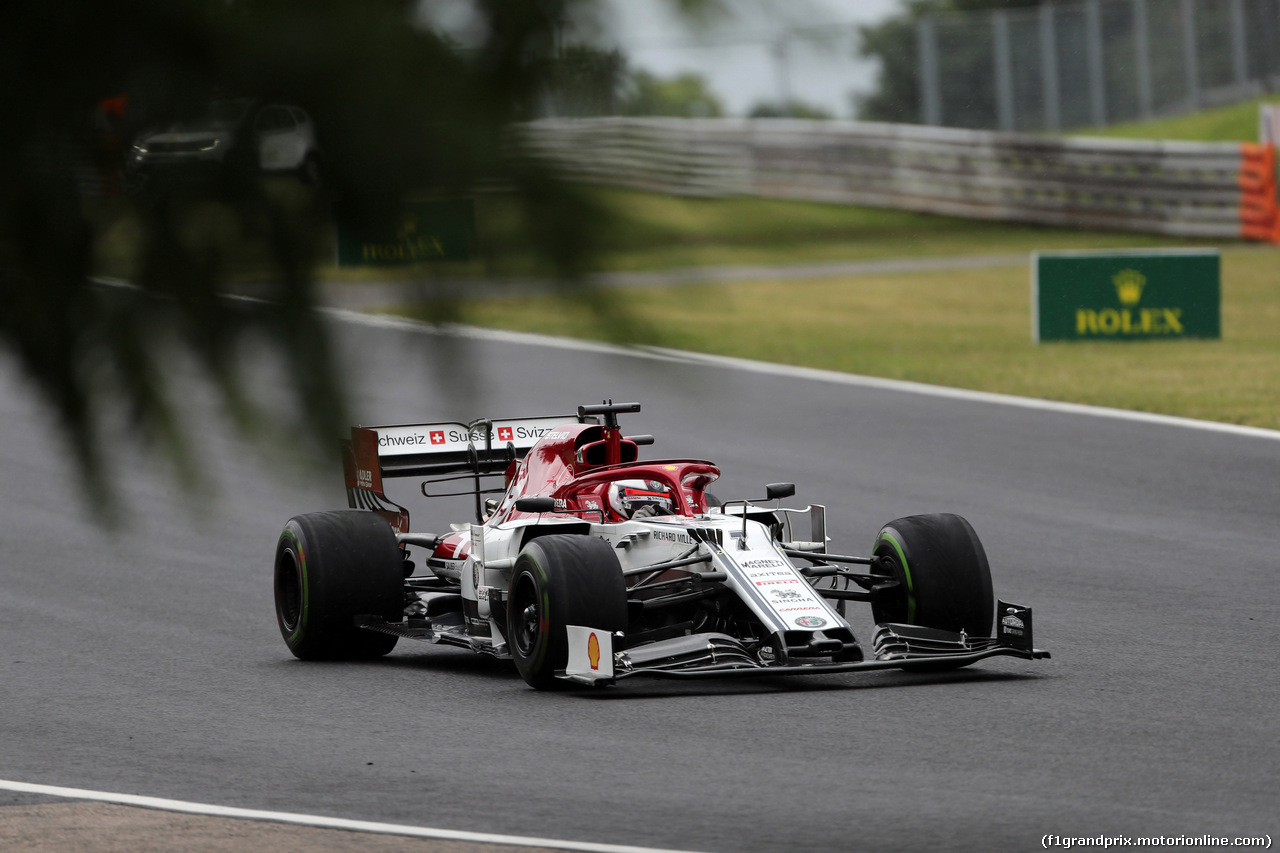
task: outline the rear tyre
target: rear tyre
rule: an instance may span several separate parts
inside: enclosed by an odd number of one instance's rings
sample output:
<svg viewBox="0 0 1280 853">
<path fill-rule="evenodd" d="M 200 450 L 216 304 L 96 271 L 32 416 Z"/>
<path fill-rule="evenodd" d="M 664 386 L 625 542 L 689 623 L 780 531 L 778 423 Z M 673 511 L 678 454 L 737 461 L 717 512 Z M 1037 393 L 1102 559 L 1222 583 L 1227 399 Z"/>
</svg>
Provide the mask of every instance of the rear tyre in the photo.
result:
<svg viewBox="0 0 1280 853">
<path fill-rule="evenodd" d="M 981 543 L 971 525 L 962 517 L 952 514 L 932 514 L 900 518 L 884 526 L 877 536 L 874 553 L 880 560 L 872 569 L 873 574 L 883 574 L 897 582 L 896 587 L 872 592 L 873 617 L 876 623 L 903 623 L 980 637 L 991 637 L 994 609 L 994 597 L 988 561 Z"/>
<path fill-rule="evenodd" d="M 610 632 L 626 630 L 627 624 L 626 586 L 618 559 L 612 547 L 605 540 L 582 535 L 546 535 L 527 544 L 515 562 L 509 593 L 507 637 L 511 654 L 521 675 L 531 687 L 549 689 L 565 684 L 555 678 L 555 672 L 566 667 L 568 654 L 567 625 L 577 625 Z"/>
<path fill-rule="evenodd" d="M 340 511 L 303 514 L 288 521 L 277 543 L 274 571 L 275 604 L 278 623 L 287 646 L 296 657 L 305 660 L 346 659 L 370 659 L 386 655 L 396 645 L 397 637 L 354 627 L 355 616 L 375 615 L 394 623 L 403 619 L 403 575 L 401 550 L 387 521 L 368 511 Z"/>
</svg>

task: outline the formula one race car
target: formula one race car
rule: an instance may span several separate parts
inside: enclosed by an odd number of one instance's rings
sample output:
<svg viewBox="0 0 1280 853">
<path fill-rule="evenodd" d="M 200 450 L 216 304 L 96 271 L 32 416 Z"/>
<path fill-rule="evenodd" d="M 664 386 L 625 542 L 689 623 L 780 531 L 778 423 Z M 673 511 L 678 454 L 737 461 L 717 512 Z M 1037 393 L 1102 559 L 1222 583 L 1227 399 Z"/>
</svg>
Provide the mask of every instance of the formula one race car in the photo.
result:
<svg viewBox="0 0 1280 853">
<path fill-rule="evenodd" d="M 711 462 L 692 459 L 638 460 L 639 448 L 653 443 L 653 436 L 621 434 L 617 415 L 641 411 L 638 403 L 579 406 L 576 416 L 356 428 L 342 446 L 350 511 L 301 514 L 288 522 L 277 543 L 274 572 L 276 614 L 287 646 L 301 659 L 370 658 L 388 654 L 400 638 L 445 643 L 512 660 L 527 683 L 541 689 L 569 682 L 606 685 L 631 676 L 688 677 L 813 674 L 875 669 L 939 669 L 963 666 L 998 654 L 1036 660 L 1050 655 L 1033 647 L 1031 609 L 994 600 L 987 557 L 971 525 L 957 515 L 922 515 L 898 519 L 881 528 L 870 556 L 827 554 L 824 507 L 788 509 L 775 504 L 796 491 L 792 484 L 770 484 L 763 499 L 719 502 L 706 489 L 721 473 Z M 442 533 L 409 532 L 409 512 L 386 497 L 383 481 L 396 477 L 421 479 L 424 496 L 474 496 L 476 520 Z M 869 660 L 843 615 L 848 602 L 869 602 L 876 625 Z M 417 571 L 410 551 L 425 550 L 425 571 Z"/>
</svg>

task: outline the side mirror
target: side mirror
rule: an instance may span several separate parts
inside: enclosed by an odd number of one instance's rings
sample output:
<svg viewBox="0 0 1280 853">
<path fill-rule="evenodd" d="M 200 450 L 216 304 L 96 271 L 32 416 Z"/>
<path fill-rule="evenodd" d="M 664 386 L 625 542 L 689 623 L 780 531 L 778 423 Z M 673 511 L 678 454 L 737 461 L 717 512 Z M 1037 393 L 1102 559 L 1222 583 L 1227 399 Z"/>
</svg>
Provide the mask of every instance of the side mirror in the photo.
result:
<svg viewBox="0 0 1280 853">
<path fill-rule="evenodd" d="M 514 507 L 517 511 L 527 513 L 543 513 L 555 510 L 555 502 L 553 498 L 547 497 L 527 497 L 516 500 Z"/>
<path fill-rule="evenodd" d="M 795 483 L 773 483 L 766 486 L 767 500 L 773 500 L 791 497 L 795 495 L 796 491 Z"/>
</svg>

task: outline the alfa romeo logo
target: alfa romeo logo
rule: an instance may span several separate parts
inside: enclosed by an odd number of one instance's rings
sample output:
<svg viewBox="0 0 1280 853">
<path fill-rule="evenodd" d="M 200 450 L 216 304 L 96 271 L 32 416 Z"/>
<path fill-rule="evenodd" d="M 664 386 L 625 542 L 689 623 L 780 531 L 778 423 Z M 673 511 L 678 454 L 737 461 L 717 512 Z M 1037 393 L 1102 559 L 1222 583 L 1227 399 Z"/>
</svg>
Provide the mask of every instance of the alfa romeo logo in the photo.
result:
<svg viewBox="0 0 1280 853">
<path fill-rule="evenodd" d="M 819 617 L 809 616 L 803 616 L 795 619 L 794 621 L 796 625 L 805 628 L 821 628 L 827 624 L 827 620 Z"/>
</svg>

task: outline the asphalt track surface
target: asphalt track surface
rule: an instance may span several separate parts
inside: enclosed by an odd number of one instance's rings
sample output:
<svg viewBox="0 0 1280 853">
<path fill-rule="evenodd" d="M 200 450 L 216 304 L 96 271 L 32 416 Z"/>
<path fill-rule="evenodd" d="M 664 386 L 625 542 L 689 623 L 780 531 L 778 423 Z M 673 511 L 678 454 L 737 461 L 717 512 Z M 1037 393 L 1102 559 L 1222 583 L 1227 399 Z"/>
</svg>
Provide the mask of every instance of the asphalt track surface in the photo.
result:
<svg viewBox="0 0 1280 853">
<path fill-rule="evenodd" d="M 1043 836 L 1277 835 L 1280 634 L 1280 440 L 754 373 L 713 365 L 348 324 L 335 324 L 362 423 L 548 414 L 607 397 L 644 402 L 623 426 L 659 436 L 651 455 L 708 457 L 722 465 L 721 498 L 758 496 L 766 482 L 797 481 L 799 501 L 827 504 L 834 551 L 865 552 L 882 522 L 915 512 L 954 511 L 969 518 L 985 542 L 999 596 L 1035 607 L 1036 645 L 1053 651 L 1052 661 L 992 660 L 953 674 L 880 673 L 739 682 L 630 682 L 613 689 L 544 694 L 527 689 L 508 664 L 406 640 L 379 664 L 306 664 L 288 655 L 274 621 L 269 567 L 278 530 L 292 514 L 344 505 L 340 470 L 300 475 L 271 464 L 232 435 L 198 375 L 175 360 L 188 423 L 221 495 L 212 509 L 185 502 L 163 469 L 122 448 L 113 461 L 133 526 L 113 538 L 86 520 L 70 463 L 47 413 L 8 360 L 0 370 L 0 779 L 262 809 L 513 835 L 706 851 L 1038 849 Z M 444 514 L 415 503 L 415 529 L 466 520 L 466 505 Z M 7 810 L 55 804 L 53 798 L 0 791 L 0 829 Z M 284 396 L 269 362 L 250 359 L 260 396 Z M 857 611 L 853 624 L 865 639 L 870 618 Z"/>
</svg>

